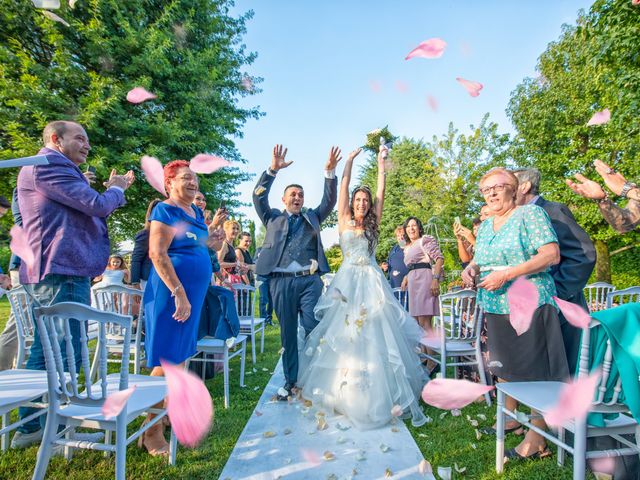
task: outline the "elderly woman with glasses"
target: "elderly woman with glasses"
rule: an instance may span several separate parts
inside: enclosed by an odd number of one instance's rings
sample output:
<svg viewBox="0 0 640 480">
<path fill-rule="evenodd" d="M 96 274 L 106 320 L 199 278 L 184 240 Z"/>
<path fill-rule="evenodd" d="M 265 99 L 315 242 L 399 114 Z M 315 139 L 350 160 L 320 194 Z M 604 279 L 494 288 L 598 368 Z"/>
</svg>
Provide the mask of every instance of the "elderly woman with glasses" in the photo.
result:
<svg viewBox="0 0 640 480">
<path fill-rule="evenodd" d="M 502 381 L 564 381 L 570 376 L 556 307 L 552 298 L 556 293 L 554 283 L 549 271 L 550 266 L 558 263 L 560 258 L 557 238 L 549 218 L 543 209 L 533 204 L 517 206 L 515 201 L 518 181 L 514 174 L 502 168 L 495 168 L 480 179 L 480 190 L 493 216 L 484 221 L 479 228 L 473 260 L 463 272 L 463 280 L 467 286 L 472 286 L 478 278 L 478 300 L 484 309 L 488 332 L 488 342 L 493 372 Z M 534 284 L 539 294 L 539 300 L 529 330 L 518 336 L 510 322 L 510 314 L 506 291 L 517 277 L 524 277 Z M 551 454 L 542 436 L 530 429 L 520 444 L 506 453 L 507 459 L 540 458 Z M 520 426 L 514 421 L 506 423 L 506 431 L 517 431 Z M 513 411 L 518 407 L 514 399 L 508 399 L 506 406 Z M 541 428 L 545 428 L 544 420 L 540 419 L 531 422 Z"/>
</svg>

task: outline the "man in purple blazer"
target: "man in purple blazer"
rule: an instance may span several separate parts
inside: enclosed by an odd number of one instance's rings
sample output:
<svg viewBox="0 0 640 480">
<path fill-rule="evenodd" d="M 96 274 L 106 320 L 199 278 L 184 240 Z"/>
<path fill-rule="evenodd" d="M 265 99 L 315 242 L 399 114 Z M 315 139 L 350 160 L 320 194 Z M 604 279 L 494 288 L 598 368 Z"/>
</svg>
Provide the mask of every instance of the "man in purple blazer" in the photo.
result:
<svg viewBox="0 0 640 480">
<path fill-rule="evenodd" d="M 35 256 L 35 264 L 29 269 L 23 261 L 20 268 L 20 281 L 37 304 L 46 305 L 69 301 L 90 305 L 90 279 L 103 273 L 107 264 L 110 248 L 106 219 L 114 210 L 125 204 L 124 192 L 134 180 L 133 172 L 129 171 L 126 175 L 118 175 L 113 170 L 102 194 L 93 189 L 79 167 L 85 162 L 90 149 L 89 139 L 83 127 L 77 123 L 66 121 L 55 121 L 48 124 L 43 131 L 44 148 L 37 155 L 46 155 L 49 164 L 23 167 L 18 175 L 17 186 L 24 231 L 29 245 Z M 12 447 L 23 447 L 39 441 L 42 435 L 39 418 L 22 425 L 12 440 Z M 26 369 L 46 370 L 42 348 L 39 336 L 36 331 Z M 74 321 L 70 323 L 77 365 L 79 361 L 79 324 Z M 27 408 L 20 408 L 20 418 L 24 418 L 35 410 Z M 62 354 L 65 358 L 65 346 L 61 345 Z"/>
</svg>

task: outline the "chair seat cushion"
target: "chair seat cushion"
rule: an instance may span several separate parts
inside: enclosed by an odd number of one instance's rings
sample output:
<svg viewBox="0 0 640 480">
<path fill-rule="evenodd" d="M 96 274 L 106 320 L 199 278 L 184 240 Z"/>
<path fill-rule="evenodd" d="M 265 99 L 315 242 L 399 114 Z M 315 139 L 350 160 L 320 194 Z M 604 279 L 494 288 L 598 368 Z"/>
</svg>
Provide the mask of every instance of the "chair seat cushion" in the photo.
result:
<svg viewBox="0 0 640 480">
<path fill-rule="evenodd" d="M 130 420 L 136 417 L 142 412 L 163 400 L 166 395 L 166 383 L 163 377 L 140 375 L 129 375 L 129 387 L 137 386 L 127 403 L 127 416 Z M 101 411 L 101 406 L 90 406 L 72 404 L 61 407 L 60 413 L 62 416 L 72 418 L 77 420 L 96 421 L 107 421 Z M 119 381 L 120 374 L 112 374 L 107 376 L 107 394 L 118 391 Z M 101 388 L 99 384 L 94 384 L 93 389 L 99 393 Z M 115 418 L 110 420 L 115 422 Z"/>
</svg>

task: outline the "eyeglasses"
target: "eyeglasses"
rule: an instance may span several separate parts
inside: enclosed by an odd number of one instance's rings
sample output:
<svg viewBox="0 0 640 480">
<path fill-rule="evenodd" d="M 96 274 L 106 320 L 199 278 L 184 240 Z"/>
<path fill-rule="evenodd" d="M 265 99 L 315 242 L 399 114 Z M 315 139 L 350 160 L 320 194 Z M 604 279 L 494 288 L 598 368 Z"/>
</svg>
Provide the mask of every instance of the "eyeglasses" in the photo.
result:
<svg viewBox="0 0 640 480">
<path fill-rule="evenodd" d="M 507 186 L 512 187 L 514 186 L 511 184 L 506 183 L 504 184 L 497 184 L 490 186 L 485 187 L 481 187 L 479 190 L 482 195 L 486 195 L 490 193 L 493 189 L 496 193 L 500 192 L 504 191 L 504 190 Z"/>
</svg>

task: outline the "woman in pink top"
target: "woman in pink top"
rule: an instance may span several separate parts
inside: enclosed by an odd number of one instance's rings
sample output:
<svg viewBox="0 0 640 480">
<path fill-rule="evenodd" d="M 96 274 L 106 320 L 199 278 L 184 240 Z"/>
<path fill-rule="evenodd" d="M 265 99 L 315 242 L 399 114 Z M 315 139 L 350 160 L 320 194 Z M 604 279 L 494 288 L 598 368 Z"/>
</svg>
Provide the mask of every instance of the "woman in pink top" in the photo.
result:
<svg viewBox="0 0 640 480">
<path fill-rule="evenodd" d="M 424 330 L 430 331 L 432 327 L 431 323 L 433 316 L 439 313 L 438 297 L 440 288 L 439 281 L 443 267 L 444 259 L 436 239 L 431 236 L 425 235 L 421 221 L 415 217 L 409 217 L 404 224 L 405 239 L 407 243 L 404 252 L 404 259 L 409 271 L 402 284 L 403 290 L 408 288 L 409 300 L 409 312 L 418 322 Z"/>
</svg>

